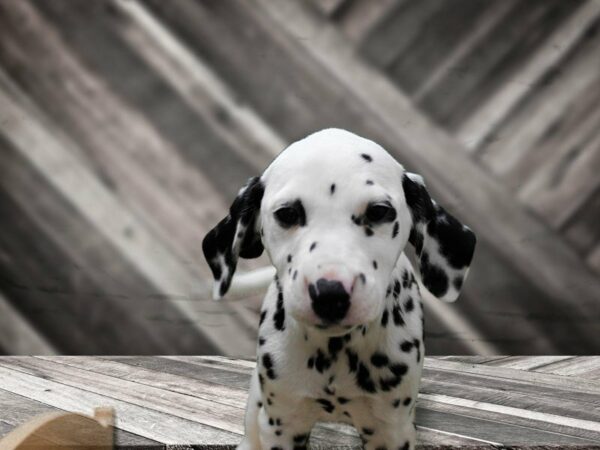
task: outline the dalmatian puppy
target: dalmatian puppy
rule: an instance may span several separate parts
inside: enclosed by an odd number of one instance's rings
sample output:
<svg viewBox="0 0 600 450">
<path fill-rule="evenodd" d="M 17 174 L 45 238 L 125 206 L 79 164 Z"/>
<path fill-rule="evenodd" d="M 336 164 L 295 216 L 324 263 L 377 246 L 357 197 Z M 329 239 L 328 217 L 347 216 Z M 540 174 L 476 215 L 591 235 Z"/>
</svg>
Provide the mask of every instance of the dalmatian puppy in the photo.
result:
<svg viewBox="0 0 600 450">
<path fill-rule="evenodd" d="M 265 250 L 277 272 L 263 302 L 260 319 L 256 369 L 252 375 L 245 421 L 245 435 L 238 449 L 306 449 L 310 431 L 316 421 L 337 421 L 355 425 L 367 449 L 415 449 L 415 407 L 423 362 L 423 306 L 413 268 L 403 252 L 408 242 L 415 248 L 422 283 L 434 296 L 445 301 L 455 301 L 464 282 L 475 248 L 475 234 L 431 199 L 421 177 L 408 172 L 378 144 L 341 129 L 325 129 L 292 144 L 278 156 L 260 177 L 252 178 L 234 200 L 228 215 L 205 237 L 202 247 L 215 279 L 215 297 L 220 298 L 228 291 L 238 258 L 256 258 Z"/>
</svg>

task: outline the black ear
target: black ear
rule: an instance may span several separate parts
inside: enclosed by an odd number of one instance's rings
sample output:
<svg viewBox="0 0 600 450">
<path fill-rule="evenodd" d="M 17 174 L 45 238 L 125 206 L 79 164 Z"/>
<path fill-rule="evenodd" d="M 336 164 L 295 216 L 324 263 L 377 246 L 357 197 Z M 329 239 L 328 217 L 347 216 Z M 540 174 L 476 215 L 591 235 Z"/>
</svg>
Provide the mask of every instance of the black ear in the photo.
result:
<svg viewBox="0 0 600 450">
<path fill-rule="evenodd" d="M 412 215 L 412 226 L 409 238 L 409 242 L 413 245 L 418 258 L 422 282 L 434 296 L 445 301 L 454 301 L 458 297 L 469 269 L 472 259 L 476 242 L 475 234 L 469 229 L 432 200 L 420 175 L 405 173 L 403 179 L 403 187 L 407 203 Z"/>
<path fill-rule="evenodd" d="M 249 259 L 259 257 L 264 249 L 262 244 L 257 221 L 264 190 L 264 186 L 259 177 L 254 177 L 241 189 L 229 210 L 229 214 L 214 227 L 205 237 L 202 244 L 204 255 L 212 271 L 215 281 L 213 292 L 213 299 L 220 299 L 229 289 L 239 256 Z"/>
</svg>

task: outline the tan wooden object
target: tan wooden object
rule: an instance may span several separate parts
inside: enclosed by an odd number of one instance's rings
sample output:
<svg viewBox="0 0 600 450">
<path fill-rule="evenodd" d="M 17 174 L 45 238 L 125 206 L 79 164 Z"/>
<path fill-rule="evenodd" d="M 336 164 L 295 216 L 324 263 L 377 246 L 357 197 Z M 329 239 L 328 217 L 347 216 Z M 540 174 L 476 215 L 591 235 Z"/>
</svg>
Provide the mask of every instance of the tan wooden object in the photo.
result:
<svg viewBox="0 0 600 450">
<path fill-rule="evenodd" d="M 8 434 L 5 438 L 0 441 L 0 450 L 22 450 L 37 449 L 50 450 L 54 449 L 69 450 L 108 450 L 113 448 L 113 441 L 114 411 L 110 408 L 95 408 L 93 417 L 73 413 L 53 412 L 39 416 L 25 423 Z"/>
</svg>

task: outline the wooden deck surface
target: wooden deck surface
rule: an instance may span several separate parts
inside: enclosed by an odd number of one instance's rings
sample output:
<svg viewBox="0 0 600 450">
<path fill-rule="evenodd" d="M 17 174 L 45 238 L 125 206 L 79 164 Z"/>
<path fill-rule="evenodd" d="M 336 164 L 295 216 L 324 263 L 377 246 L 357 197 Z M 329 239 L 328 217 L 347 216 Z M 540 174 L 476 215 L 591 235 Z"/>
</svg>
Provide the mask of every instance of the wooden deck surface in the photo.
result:
<svg viewBox="0 0 600 450">
<path fill-rule="evenodd" d="M 250 374 L 254 361 L 213 356 L 108 357 L 0 357 L 0 437 L 28 419 L 45 412 L 60 410 L 90 414 L 95 406 L 113 406 L 117 414 L 117 443 L 119 449 L 230 448 L 239 441 L 243 432 L 243 417 Z M 472 357 L 449 356 L 426 358 L 417 412 L 419 448 L 496 448 L 503 446 L 522 449 L 539 448 L 600 448 L 600 357 L 543 356 L 539 357 Z M 333 447 L 360 448 L 358 437 L 352 428 L 335 424 L 324 424 L 313 429 L 311 447 Z"/>
</svg>

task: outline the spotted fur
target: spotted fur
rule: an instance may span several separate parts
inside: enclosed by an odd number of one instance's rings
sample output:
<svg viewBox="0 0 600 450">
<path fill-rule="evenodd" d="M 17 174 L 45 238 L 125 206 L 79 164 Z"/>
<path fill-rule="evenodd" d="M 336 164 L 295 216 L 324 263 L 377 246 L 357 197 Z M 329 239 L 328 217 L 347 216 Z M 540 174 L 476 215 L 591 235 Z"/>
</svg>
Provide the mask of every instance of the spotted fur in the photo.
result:
<svg viewBox="0 0 600 450">
<path fill-rule="evenodd" d="M 447 301 L 455 300 L 465 281 L 476 243 L 474 233 L 431 199 L 421 176 L 407 172 L 381 146 L 343 130 L 323 130 L 291 145 L 274 160 L 261 177 L 252 178 L 236 197 L 227 216 L 204 238 L 203 249 L 215 279 L 215 297 L 226 295 L 239 257 L 256 258 L 265 248 L 278 273 L 267 292 L 260 314 L 256 369 L 252 377 L 246 416 L 246 433 L 239 449 L 307 449 L 310 431 L 317 420 L 346 422 L 355 425 L 367 449 L 415 449 L 414 415 L 423 361 L 423 307 L 416 275 L 403 250 L 408 243 L 415 248 L 421 282 L 434 296 Z M 379 417 L 389 418 L 384 424 Z"/>
</svg>

